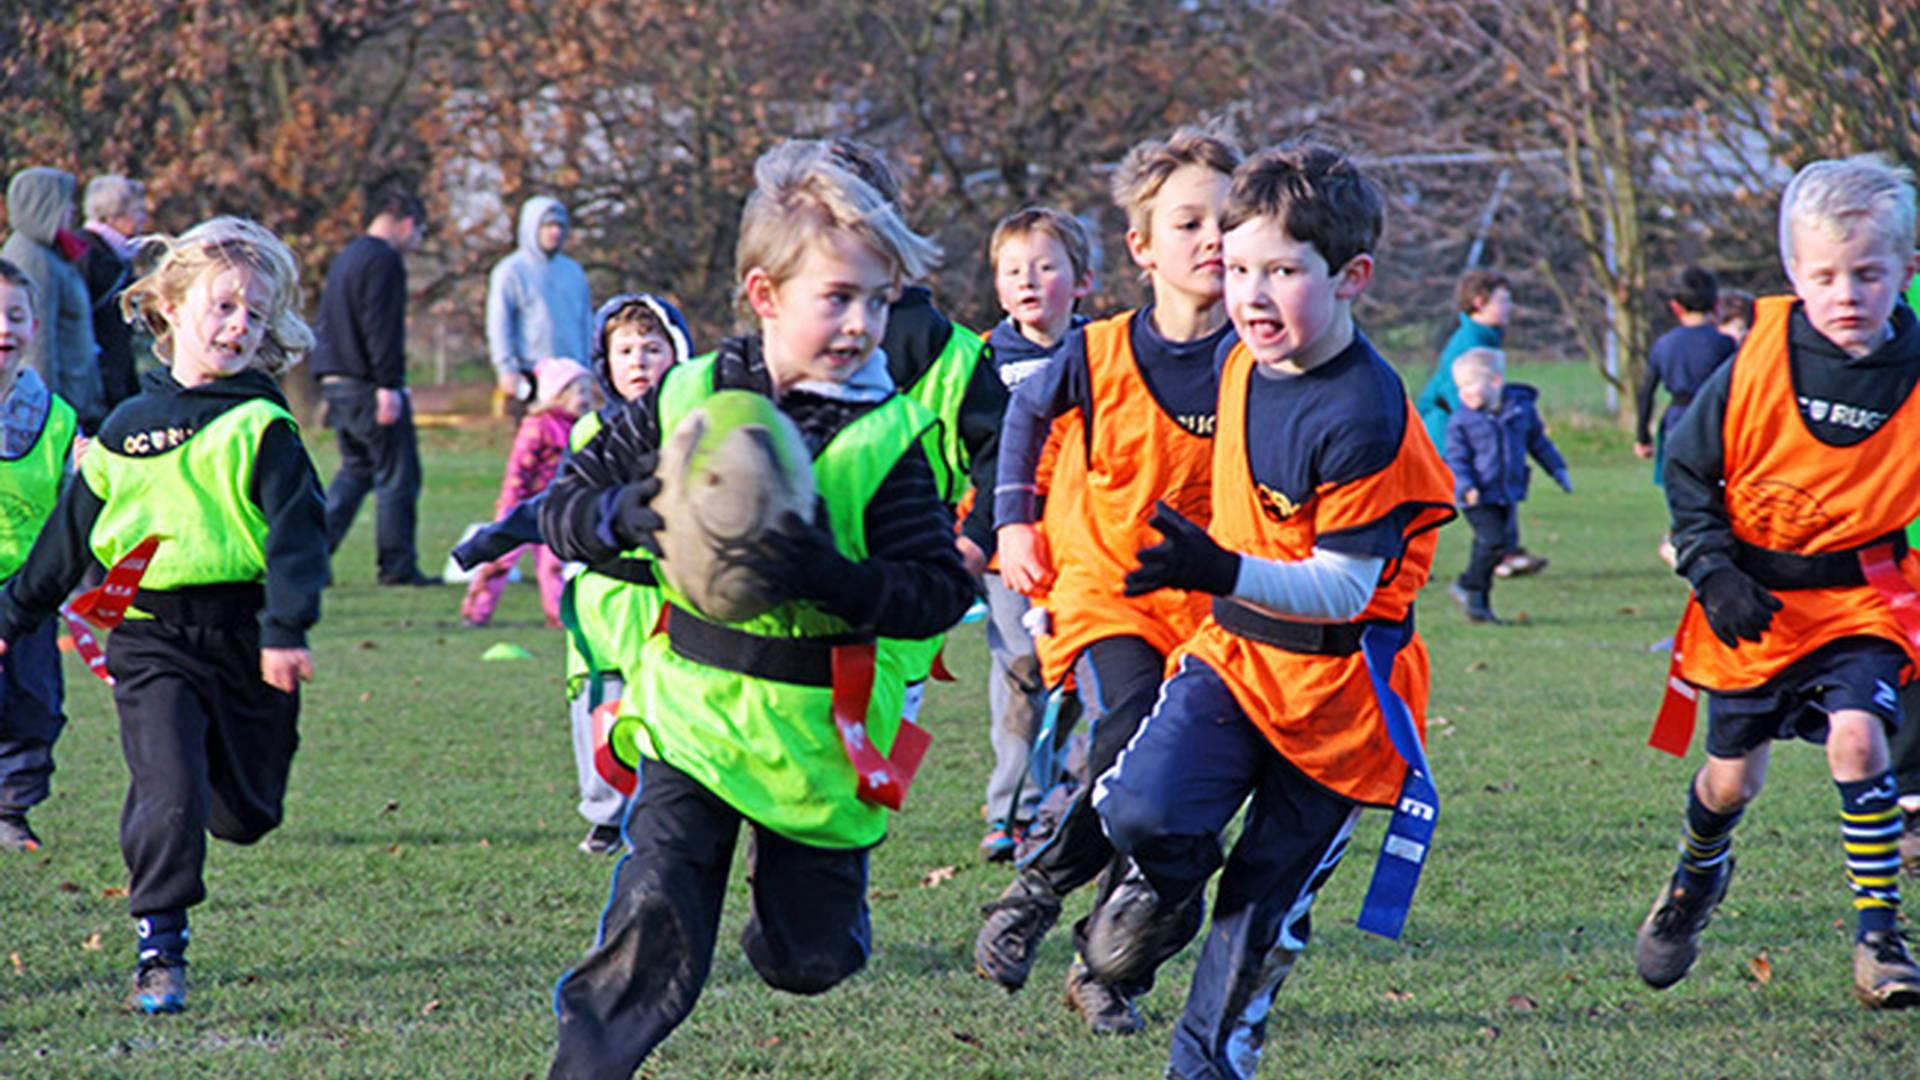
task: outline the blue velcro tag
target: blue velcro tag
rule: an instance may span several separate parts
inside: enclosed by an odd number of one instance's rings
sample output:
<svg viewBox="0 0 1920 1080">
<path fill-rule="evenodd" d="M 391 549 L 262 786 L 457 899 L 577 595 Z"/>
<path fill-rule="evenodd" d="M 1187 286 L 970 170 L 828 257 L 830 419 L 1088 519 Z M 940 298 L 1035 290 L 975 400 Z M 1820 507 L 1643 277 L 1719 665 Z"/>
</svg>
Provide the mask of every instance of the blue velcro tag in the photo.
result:
<svg viewBox="0 0 1920 1080">
<path fill-rule="evenodd" d="M 1361 650 L 1393 745 L 1409 766 L 1357 924 L 1361 929 L 1390 938 L 1400 937 L 1437 822 L 1440 805 L 1425 752 L 1408 705 L 1391 687 L 1390 678 L 1396 655 L 1412 634 L 1407 627 L 1372 626 L 1362 633 Z"/>
</svg>

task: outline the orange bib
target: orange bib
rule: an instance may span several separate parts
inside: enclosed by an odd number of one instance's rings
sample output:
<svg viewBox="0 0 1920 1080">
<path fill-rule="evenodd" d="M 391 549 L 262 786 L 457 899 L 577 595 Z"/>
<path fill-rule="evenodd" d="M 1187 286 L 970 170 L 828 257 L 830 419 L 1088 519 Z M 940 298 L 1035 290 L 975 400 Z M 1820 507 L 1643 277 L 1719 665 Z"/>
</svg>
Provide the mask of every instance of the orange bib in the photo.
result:
<svg viewBox="0 0 1920 1080">
<path fill-rule="evenodd" d="M 1840 552 L 1861 547 L 1920 518 L 1920 407 L 1904 401 L 1873 435 L 1851 447 L 1832 447 L 1816 439 L 1801 417 L 1789 367 L 1788 326 L 1795 298 L 1777 297 L 1758 300 L 1753 328 L 1734 361 L 1723 429 L 1725 502 L 1734 535 L 1743 542 L 1761 548 L 1807 555 Z M 1696 599 L 1690 598 L 1675 641 L 1677 670 L 1686 681 L 1710 690 L 1737 691 L 1762 686 L 1796 660 L 1837 639 L 1858 636 L 1882 638 L 1905 648 L 1910 665 L 1920 661 L 1885 599 L 1872 585 L 1775 591 L 1783 606 L 1760 641 L 1729 648 L 1714 636 Z M 1920 587 L 1915 558 L 1900 567 L 1908 582 Z"/>
<path fill-rule="evenodd" d="M 1084 336 L 1093 398 L 1091 419 L 1078 409 L 1055 420 L 1051 441 L 1058 444 L 1042 522 L 1057 574 L 1045 603 L 1052 616 L 1052 632 L 1035 641 L 1048 685 L 1057 685 L 1066 677 L 1079 653 L 1095 641 L 1124 636 L 1140 637 L 1164 656 L 1193 632 L 1207 612 L 1208 595 L 1168 589 L 1131 599 L 1122 595 L 1124 574 L 1138 567 L 1137 551 L 1161 540 L 1147 522 L 1160 499 L 1203 527 L 1211 517 L 1208 490 L 1212 440 L 1184 430 L 1162 409 L 1140 375 L 1129 339 L 1131 312 L 1085 325 Z"/>
<path fill-rule="evenodd" d="M 1321 485 L 1302 505 L 1288 509 L 1262 501 L 1252 475 L 1247 447 L 1249 378 L 1256 362 L 1243 345 L 1234 347 L 1223 368 L 1212 472 L 1213 516 L 1209 534 L 1225 548 L 1268 560 L 1300 561 L 1310 556 L 1318 534 L 1367 525 L 1403 507 L 1414 508 L 1404 525 L 1405 546 L 1399 561 L 1389 565 L 1360 621 L 1398 621 L 1408 617 L 1416 593 L 1428 578 L 1440 525 L 1452 517 L 1452 479 L 1404 392 L 1405 432 L 1397 458 L 1381 471 L 1348 483 Z M 1392 743 L 1362 655 L 1317 655 L 1290 651 L 1234 634 L 1210 616 L 1177 655 L 1194 655 L 1218 673 L 1249 718 L 1287 760 L 1330 791 L 1363 803 L 1391 806 L 1400 792 L 1407 765 Z M 1429 686 L 1429 660 L 1423 640 L 1415 632 L 1397 656 L 1389 683 L 1406 702 L 1424 740 L 1424 716 Z"/>
</svg>

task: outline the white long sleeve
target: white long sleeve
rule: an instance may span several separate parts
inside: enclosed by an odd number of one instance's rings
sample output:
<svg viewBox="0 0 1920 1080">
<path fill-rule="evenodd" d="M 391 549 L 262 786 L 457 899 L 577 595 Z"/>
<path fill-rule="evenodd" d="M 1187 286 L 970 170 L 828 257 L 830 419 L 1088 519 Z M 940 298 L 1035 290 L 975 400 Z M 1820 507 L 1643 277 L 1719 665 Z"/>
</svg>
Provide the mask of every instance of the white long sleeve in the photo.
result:
<svg viewBox="0 0 1920 1080">
<path fill-rule="evenodd" d="M 1273 561 L 1242 554 L 1233 596 L 1283 617 L 1312 621 L 1345 622 L 1357 618 L 1369 604 L 1386 561 L 1380 557 L 1348 555 L 1316 547 L 1308 559 L 1301 561 Z"/>
</svg>

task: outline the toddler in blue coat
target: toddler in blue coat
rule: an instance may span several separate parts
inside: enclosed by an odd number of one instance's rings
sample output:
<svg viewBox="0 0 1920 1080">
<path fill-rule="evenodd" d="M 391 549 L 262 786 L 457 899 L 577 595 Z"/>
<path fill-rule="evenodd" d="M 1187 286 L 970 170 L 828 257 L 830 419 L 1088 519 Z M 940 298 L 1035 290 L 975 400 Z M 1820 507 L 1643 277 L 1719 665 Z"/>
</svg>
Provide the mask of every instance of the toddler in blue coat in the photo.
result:
<svg viewBox="0 0 1920 1080">
<path fill-rule="evenodd" d="M 1474 348 L 1454 359 L 1452 372 L 1463 406 L 1448 417 L 1443 455 L 1455 478 L 1455 496 L 1475 537 L 1468 564 L 1450 592 L 1472 623 L 1500 623 L 1489 605 L 1495 567 L 1512 546 L 1517 505 L 1526 498 L 1529 479 L 1528 456 L 1538 461 L 1566 492 L 1573 491 L 1565 460 L 1548 436 L 1536 405 L 1538 393 L 1532 386 L 1504 382 L 1504 354 L 1494 349 Z"/>
</svg>

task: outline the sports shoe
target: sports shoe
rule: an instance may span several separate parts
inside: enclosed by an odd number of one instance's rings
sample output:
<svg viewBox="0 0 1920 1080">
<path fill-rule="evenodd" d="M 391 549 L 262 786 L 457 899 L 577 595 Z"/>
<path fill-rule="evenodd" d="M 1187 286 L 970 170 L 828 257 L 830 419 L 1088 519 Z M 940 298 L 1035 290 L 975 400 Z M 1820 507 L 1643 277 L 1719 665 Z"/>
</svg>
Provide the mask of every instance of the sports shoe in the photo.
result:
<svg viewBox="0 0 1920 1080">
<path fill-rule="evenodd" d="M 979 847 L 982 857 L 989 862 L 999 862 L 1011 860 L 1019 841 L 1017 827 L 1013 827 L 1003 820 L 995 820 L 980 842 Z"/>
<path fill-rule="evenodd" d="M 1470 623 L 1490 625 L 1504 625 L 1504 621 L 1497 617 L 1491 609 L 1488 593 L 1484 591 L 1468 590 L 1457 584 L 1449 586 L 1449 595 L 1459 606 Z"/>
<path fill-rule="evenodd" d="M 1197 933 L 1204 918 L 1204 890 L 1197 890 L 1183 902 L 1168 904 L 1136 866 L 1129 864 L 1127 875 L 1091 917 L 1083 950 L 1084 964 L 1089 971 L 1110 984 L 1128 985 L 1142 983 L 1157 967 L 1178 952 Z"/>
<path fill-rule="evenodd" d="M 161 956 L 141 961 L 136 968 L 133 991 L 126 1003 L 129 1009 L 149 1014 L 176 1013 L 184 1009 L 187 989 L 184 958 Z"/>
<path fill-rule="evenodd" d="M 1874 1009 L 1902 1009 L 1920 1006 L 1920 967 L 1916 966 L 1900 933 L 1892 929 L 1872 932 L 1856 944 L 1853 966 L 1855 996 L 1866 1007 Z"/>
<path fill-rule="evenodd" d="M 1903 811 L 1903 830 L 1898 843 L 1898 849 L 1904 871 L 1911 876 L 1920 876 L 1920 812 L 1912 811 Z"/>
<path fill-rule="evenodd" d="M 8 812 L 0 815 L 0 849 L 24 852 L 38 851 L 42 843 L 29 826 L 24 812 Z"/>
<path fill-rule="evenodd" d="M 1131 1000 L 1115 987 L 1095 977 L 1077 957 L 1068 973 L 1065 990 L 1065 1004 L 1080 1013 L 1093 1035 L 1131 1035 L 1143 1029 L 1144 1022 Z"/>
<path fill-rule="evenodd" d="M 1637 932 L 1635 956 L 1637 970 L 1643 980 L 1654 989 L 1664 989 L 1685 977 L 1697 957 L 1699 939 L 1718 904 L 1725 895 L 1735 865 L 1730 856 L 1724 863 L 1711 886 L 1704 890 L 1689 890 L 1679 885 L 1680 873 L 1669 879 Z"/>
<path fill-rule="evenodd" d="M 1534 554 L 1523 549 L 1517 549 L 1504 556 L 1495 569 L 1496 577 L 1507 578 L 1525 576 L 1541 572 L 1549 565 L 1550 561 L 1547 557 Z"/>
<path fill-rule="evenodd" d="M 620 851 L 623 846 L 620 827 L 614 824 L 600 824 L 592 826 L 586 837 L 581 840 L 577 846 L 579 851 L 592 855 L 607 855 Z"/>
<path fill-rule="evenodd" d="M 385 587 L 420 587 L 439 586 L 445 583 L 440 575 L 428 575 L 416 569 L 410 574 L 392 576 L 380 575 L 377 580 L 379 585 Z"/>
<path fill-rule="evenodd" d="M 977 973 L 1011 992 L 1023 987 L 1030 973 L 1040 941 L 1056 922 L 1060 914 L 1061 899 L 1039 875 L 1021 872 L 996 901 L 981 907 L 986 920 L 976 938 L 974 956 Z"/>
</svg>

